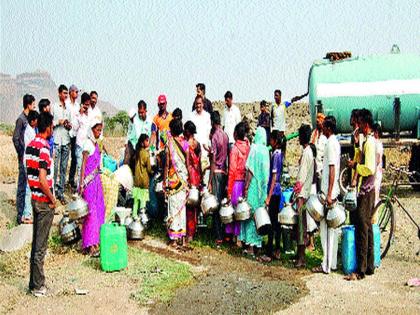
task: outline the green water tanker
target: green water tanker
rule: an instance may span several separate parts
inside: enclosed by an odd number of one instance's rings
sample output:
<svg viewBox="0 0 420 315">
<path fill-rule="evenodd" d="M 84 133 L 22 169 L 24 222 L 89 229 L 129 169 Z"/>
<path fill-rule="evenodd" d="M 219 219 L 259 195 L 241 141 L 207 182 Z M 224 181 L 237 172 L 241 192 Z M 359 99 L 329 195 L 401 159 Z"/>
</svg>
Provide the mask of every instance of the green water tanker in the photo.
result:
<svg viewBox="0 0 420 315">
<path fill-rule="evenodd" d="M 322 112 L 327 115 L 332 115 L 336 118 L 338 134 L 351 134 L 350 117 L 352 109 L 365 108 L 371 110 L 375 122 L 379 123 L 388 138 L 386 145 L 391 146 L 404 144 L 411 145 L 411 157 L 409 169 L 417 172 L 410 180 L 414 187 L 420 188 L 420 55 L 400 53 L 398 47 L 394 45 L 391 53 L 374 56 L 365 56 L 351 57 L 351 53 L 329 53 L 324 60 L 314 62 L 309 72 L 308 87 L 310 113 L 313 126 L 315 125 L 317 112 Z M 346 146 L 343 142 L 342 151 L 346 151 Z"/>
<path fill-rule="evenodd" d="M 349 122 L 352 109 L 365 108 L 371 110 L 374 120 L 380 124 L 385 132 L 394 133 L 398 127 L 404 133 L 411 137 L 420 139 L 420 55 L 396 53 L 391 53 L 385 55 L 349 58 L 336 61 L 325 60 L 314 62 L 311 68 L 309 78 L 309 100 L 312 123 L 315 123 L 316 115 L 318 111 L 335 116 L 339 133 L 351 133 L 351 128 Z"/>
</svg>

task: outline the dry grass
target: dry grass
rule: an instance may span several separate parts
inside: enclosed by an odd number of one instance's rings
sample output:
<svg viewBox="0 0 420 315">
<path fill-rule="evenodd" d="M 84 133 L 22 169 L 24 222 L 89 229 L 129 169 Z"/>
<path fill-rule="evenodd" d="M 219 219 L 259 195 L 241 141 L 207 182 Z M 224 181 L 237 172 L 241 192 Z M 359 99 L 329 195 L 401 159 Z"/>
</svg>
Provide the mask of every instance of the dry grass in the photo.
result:
<svg viewBox="0 0 420 315">
<path fill-rule="evenodd" d="M 18 172 L 18 164 L 16 152 L 13 145 L 12 141 L 12 137 L 8 135 L 0 134 L 0 151 L 2 154 L 0 164 L 0 176 L 3 181 L 17 178 Z"/>
</svg>

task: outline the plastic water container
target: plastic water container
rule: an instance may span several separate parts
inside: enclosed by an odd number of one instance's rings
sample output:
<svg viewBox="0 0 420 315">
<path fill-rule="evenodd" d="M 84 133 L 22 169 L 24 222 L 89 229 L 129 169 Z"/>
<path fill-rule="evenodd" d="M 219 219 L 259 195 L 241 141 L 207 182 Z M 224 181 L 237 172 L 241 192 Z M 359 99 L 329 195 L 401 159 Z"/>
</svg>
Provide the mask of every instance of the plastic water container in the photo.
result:
<svg viewBox="0 0 420 315">
<path fill-rule="evenodd" d="M 104 167 L 112 172 L 114 172 L 117 168 L 117 161 L 116 161 L 110 156 L 106 154 L 103 154 L 103 165 Z"/>
<path fill-rule="evenodd" d="M 372 224 L 373 235 L 374 243 L 374 264 L 375 268 L 378 268 L 381 264 L 381 251 L 380 247 L 381 243 L 380 229 L 378 225 L 376 224 Z"/>
<path fill-rule="evenodd" d="M 100 262 L 102 270 L 109 272 L 110 271 L 117 271 L 126 268 L 128 263 L 127 244 L 126 228 L 116 223 L 106 223 L 101 226 L 100 233 Z"/>
<path fill-rule="evenodd" d="M 357 267 L 356 249 L 355 238 L 355 229 L 353 225 L 342 226 L 342 260 L 343 270 L 344 274 L 350 274 L 357 271 Z"/>
</svg>

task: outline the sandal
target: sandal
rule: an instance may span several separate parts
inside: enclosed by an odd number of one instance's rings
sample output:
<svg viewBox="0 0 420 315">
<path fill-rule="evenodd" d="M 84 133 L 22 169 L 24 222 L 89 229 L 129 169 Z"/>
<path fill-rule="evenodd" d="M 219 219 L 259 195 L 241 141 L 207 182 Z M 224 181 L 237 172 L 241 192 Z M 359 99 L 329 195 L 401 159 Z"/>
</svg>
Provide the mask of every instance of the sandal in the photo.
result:
<svg viewBox="0 0 420 315">
<path fill-rule="evenodd" d="M 326 274 L 323 269 L 322 266 L 318 266 L 311 269 L 313 270 L 310 270 L 314 273 L 322 273 Z"/>
<path fill-rule="evenodd" d="M 280 260 L 281 258 L 281 254 L 279 250 L 278 250 L 274 252 L 273 257 L 275 260 Z"/>
<path fill-rule="evenodd" d="M 353 281 L 361 279 L 361 277 L 356 273 L 352 273 L 348 275 L 343 278 L 348 281 Z"/>
<path fill-rule="evenodd" d="M 258 262 L 265 263 L 270 263 L 272 260 L 272 258 L 266 255 L 262 255 L 264 256 L 257 257 L 256 259 Z"/>
</svg>

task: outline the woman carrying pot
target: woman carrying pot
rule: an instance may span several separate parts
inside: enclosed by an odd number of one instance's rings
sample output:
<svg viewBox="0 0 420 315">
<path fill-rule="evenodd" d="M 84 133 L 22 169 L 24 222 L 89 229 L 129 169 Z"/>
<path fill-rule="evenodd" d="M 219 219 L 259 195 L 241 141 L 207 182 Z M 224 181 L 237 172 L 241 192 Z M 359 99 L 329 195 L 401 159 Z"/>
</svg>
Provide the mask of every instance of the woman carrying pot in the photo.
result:
<svg viewBox="0 0 420 315">
<path fill-rule="evenodd" d="M 91 124 L 88 137 L 83 146 L 82 161 L 80 179 L 80 193 L 88 205 L 89 213 L 85 219 L 84 219 L 82 231 L 82 246 L 86 253 L 88 253 L 94 257 L 99 257 L 99 240 L 100 226 L 104 223 L 105 209 L 104 197 L 101 180 L 99 174 L 100 169 L 101 155 L 98 143 L 97 143 L 102 131 L 102 122 L 98 120 L 94 120 Z"/>
<path fill-rule="evenodd" d="M 267 197 L 268 182 L 269 178 L 270 162 L 269 151 L 266 145 L 267 138 L 265 129 L 261 127 L 258 127 L 250 149 L 246 164 L 247 173 L 246 174 L 245 195 L 251 208 L 251 218 L 241 223 L 240 235 L 240 239 L 244 245 L 248 246 L 248 248 L 244 250 L 244 253 L 255 257 L 254 247 L 261 248 L 262 246 L 262 238 L 258 234 L 253 216 L 256 209 L 265 205 L 265 201 Z"/>
</svg>

